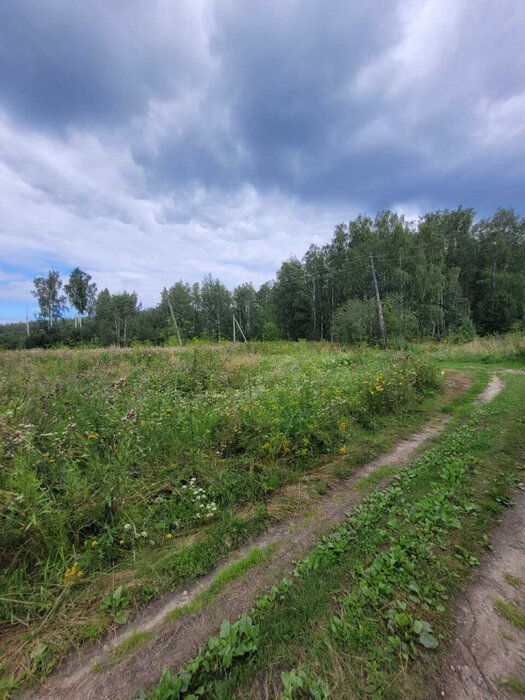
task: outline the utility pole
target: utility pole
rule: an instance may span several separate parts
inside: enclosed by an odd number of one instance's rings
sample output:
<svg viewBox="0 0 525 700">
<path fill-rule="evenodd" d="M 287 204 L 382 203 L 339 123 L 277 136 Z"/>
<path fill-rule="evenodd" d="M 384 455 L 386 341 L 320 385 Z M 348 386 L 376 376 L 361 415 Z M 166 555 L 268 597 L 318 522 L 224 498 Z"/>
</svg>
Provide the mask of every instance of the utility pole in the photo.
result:
<svg viewBox="0 0 525 700">
<path fill-rule="evenodd" d="M 245 342 L 248 342 L 242 328 L 236 318 L 234 314 L 233 316 L 233 323 L 234 339 L 234 343 L 236 338 L 235 333 L 235 326 L 236 324 Z"/>
<path fill-rule="evenodd" d="M 30 331 L 28 315 L 28 311 L 27 304 L 25 305 L 26 315 L 26 327 L 27 335 L 29 338 L 30 334 Z"/>
<path fill-rule="evenodd" d="M 168 305 L 175 327 L 180 347 L 181 346 L 183 345 L 180 333 L 176 319 L 173 310 L 169 296 L 169 294 L 166 288 L 164 288 L 164 293 L 165 291 L 166 298 Z"/>
<path fill-rule="evenodd" d="M 379 321 L 382 340 L 382 349 L 386 351 L 387 343 L 387 339 L 385 326 L 382 306 L 380 296 L 379 290 L 377 282 L 375 269 L 373 256 L 371 252 L 370 254 L 371 268 L 374 287 L 375 288 L 376 300 L 378 311 Z"/>
</svg>

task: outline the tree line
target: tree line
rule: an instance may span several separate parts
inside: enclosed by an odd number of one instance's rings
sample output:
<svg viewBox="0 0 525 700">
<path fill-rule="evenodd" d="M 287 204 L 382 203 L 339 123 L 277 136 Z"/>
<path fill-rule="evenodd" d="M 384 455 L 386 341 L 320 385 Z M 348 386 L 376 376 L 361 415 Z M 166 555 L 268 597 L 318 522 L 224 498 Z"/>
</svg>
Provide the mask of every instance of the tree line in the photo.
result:
<svg viewBox="0 0 525 700">
<path fill-rule="evenodd" d="M 381 211 L 374 218 L 362 215 L 336 227 L 331 241 L 323 247 L 312 245 L 302 259 L 292 258 L 282 263 L 275 279 L 256 288 L 248 282 L 230 291 L 224 283 L 208 274 L 200 285 L 179 281 L 161 291 L 158 305 L 142 310 L 135 293 L 111 294 L 107 288 L 99 292 L 88 274 L 76 267 L 64 286 L 56 270 L 34 280 L 34 294 L 39 304 L 39 319 L 26 324 L 10 324 L 0 327 L 0 344 L 4 347 L 32 347 L 84 343 L 127 345 L 135 341 L 157 344 L 200 338 L 213 340 L 232 339 L 234 315 L 247 339 L 325 339 L 346 342 L 378 342 L 380 334 L 370 260 L 373 255 L 388 335 L 406 338 L 470 337 L 475 334 L 501 333 L 523 325 L 525 318 L 525 218 L 521 218 L 511 209 L 500 209 L 490 218 L 476 221 L 472 208 L 429 212 L 414 223 L 391 211 Z M 67 308 L 74 310 L 75 318 L 64 318 Z"/>
</svg>

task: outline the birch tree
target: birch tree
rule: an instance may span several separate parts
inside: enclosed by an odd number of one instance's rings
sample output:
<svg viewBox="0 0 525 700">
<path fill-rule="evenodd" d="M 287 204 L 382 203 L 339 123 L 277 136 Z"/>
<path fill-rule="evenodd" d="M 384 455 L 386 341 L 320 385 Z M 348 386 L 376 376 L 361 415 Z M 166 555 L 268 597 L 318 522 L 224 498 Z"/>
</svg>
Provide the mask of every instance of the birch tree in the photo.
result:
<svg viewBox="0 0 525 700">
<path fill-rule="evenodd" d="M 62 283 L 59 272 L 54 270 L 50 270 L 47 277 L 38 277 L 33 280 L 35 289 L 32 292 L 33 296 L 37 299 L 40 311 L 39 316 L 43 319 L 48 321 L 52 327 L 54 321 L 62 317 L 66 307 L 66 297 L 61 293 Z"/>
<path fill-rule="evenodd" d="M 94 307 L 97 293 L 97 285 L 91 281 L 91 276 L 77 267 L 70 273 L 69 282 L 63 287 L 72 306 L 77 312 L 77 318 L 81 329 L 82 327 L 82 317 L 87 313 L 91 313 Z"/>
</svg>

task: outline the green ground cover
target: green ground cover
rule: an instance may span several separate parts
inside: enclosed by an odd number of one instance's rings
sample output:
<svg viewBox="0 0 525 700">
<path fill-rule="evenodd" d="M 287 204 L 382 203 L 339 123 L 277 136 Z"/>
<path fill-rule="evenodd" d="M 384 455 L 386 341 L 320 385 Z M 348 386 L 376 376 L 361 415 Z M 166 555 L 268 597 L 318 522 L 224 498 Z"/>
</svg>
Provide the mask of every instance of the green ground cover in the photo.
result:
<svg viewBox="0 0 525 700">
<path fill-rule="evenodd" d="M 492 404 L 477 407 L 464 403 L 456 409 L 454 420 L 432 449 L 395 477 L 391 487 L 371 493 L 329 537 L 325 538 L 278 588 L 273 588 L 257 602 L 251 612 L 235 622 L 224 621 L 219 632 L 181 672 L 166 672 L 150 697 L 156 700 L 194 696 L 221 698 L 249 697 L 252 689 L 282 697 L 387 697 L 412 698 L 425 697 L 425 686 L 434 673 L 452 631 L 453 596 L 478 563 L 484 548 L 491 546 L 488 534 L 506 508 L 512 505 L 511 490 L 522 474 L 521 454 L 525 446 L 525 377 L 508 375 L 505 390 Z M 503 601 L 496 601 L 499 611 L 520 626 L 523 613 Z"/>
</svg>

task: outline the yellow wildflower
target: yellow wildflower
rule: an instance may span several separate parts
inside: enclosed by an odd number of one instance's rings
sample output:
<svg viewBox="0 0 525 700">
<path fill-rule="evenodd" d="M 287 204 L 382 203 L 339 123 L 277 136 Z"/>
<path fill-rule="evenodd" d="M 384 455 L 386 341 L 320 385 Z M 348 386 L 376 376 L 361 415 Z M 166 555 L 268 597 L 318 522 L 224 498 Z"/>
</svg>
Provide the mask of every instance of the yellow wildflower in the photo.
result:
<svg viewBox="0 0 525 700">
<path fill-rule="evenodd" d="M 91 433 L 87 436 L 89 437 L 87 438 L 92 440 L 97 438 L 97 434 L 95 433 Z"/>
<path fill-rule="evenodd" d="M 166 535 L 166 539 L 168 539 L 169 540 L 173 538 L 173 535 L 171 533 L 167 533 Z"/>
<path fill-rule="evenodd" d="M 346 454 L 347 450 L 346 446 L 343 446 L 339 448 L 339 453 L 343 455 Z"/>
<path fill-rule="evenodd" d="M 348 426 L 349 425 L 345 422 L 342 422 L 339 426 L 339 430 L 342 431 L 344 431 Z"/>
<path fill-rule="evenodd" d="M 93 540 L 91 543 L 91 548 L 93 549 L 99 544 L 97 540 Z"/>
<path fill-rule="evenodd" d="M 67 586 L 71 583 L 73 578 L 77 575 L 78 575 L 78 562 L 75 562 L 72 567 L 66 569 L 64 576 L 64 582 Z"/>
</svg>

